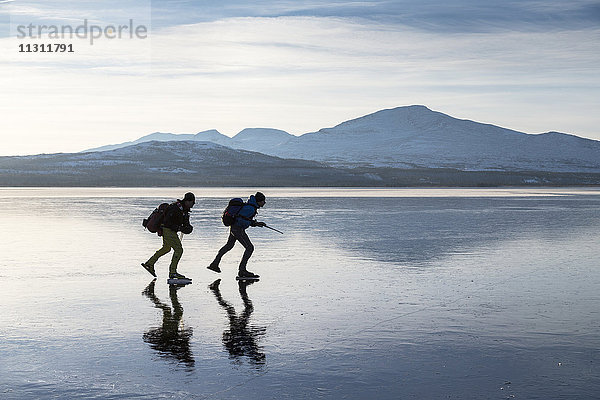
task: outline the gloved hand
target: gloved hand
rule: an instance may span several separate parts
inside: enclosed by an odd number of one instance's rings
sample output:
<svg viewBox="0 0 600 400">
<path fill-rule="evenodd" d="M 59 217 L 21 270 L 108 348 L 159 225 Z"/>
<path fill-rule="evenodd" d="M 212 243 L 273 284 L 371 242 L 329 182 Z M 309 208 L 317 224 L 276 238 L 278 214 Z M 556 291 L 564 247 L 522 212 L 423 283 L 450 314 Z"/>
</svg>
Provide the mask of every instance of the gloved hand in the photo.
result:
<svg viewBox="0 0 600 400">
<path fill-rule="evenodd" d="M 256 226 L 261 227 L 265 227 L 266 225 L 266 223 L 257 221 L 256 224 Z"/>
<path fill-rule="evenodd" d="M 181 228 L 181 232 L 185 234 L 191 234 L 193 230 L 193 226 L 189 225 L 185 225 Z"/>
</svg>

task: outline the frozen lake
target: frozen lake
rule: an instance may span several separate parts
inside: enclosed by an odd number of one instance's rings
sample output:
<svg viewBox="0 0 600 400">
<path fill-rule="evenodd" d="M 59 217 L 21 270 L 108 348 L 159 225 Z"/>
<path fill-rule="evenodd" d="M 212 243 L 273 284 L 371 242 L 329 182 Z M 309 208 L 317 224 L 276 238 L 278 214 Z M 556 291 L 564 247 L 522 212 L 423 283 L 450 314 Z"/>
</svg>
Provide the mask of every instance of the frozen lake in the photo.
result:
<svg viewBox="0 0 600 400">
<path fill-rule="evenodd" d="M 248 229 L 256 249 L 247 268 L 261 275 L 261 281 L 240 287 L 234 277 L 243 250 L 239 244 L 223 258 L 221 275 L 205 269 L 229 234 L 219 218 L 229 198 L 250 195 L 257 189 L 18 189 L 0 188 L 1 227 L 0 294 L 0 399 L 96 398 L 101 399 L 288 399 L 600 399 L 600 189 L 262 189 L 268 199 L 258 218 L 283 231 L 284 235 L 262 228 Z M 141 222 L 157 204 L 179 198 L 188 190 L 195 191 L 197 200 L 191 219 L 195 231 L 183 239 L 184 252 L 179 271 L 195 279 L 193 284 L 174 291 L 165 283 L 170 255 L 158 260 L 156 281 L 139 265 L 161 246 L 160 238 L 142 229 Z M 221 284 L 208 288 L 219 277 Z"/>
</svg>

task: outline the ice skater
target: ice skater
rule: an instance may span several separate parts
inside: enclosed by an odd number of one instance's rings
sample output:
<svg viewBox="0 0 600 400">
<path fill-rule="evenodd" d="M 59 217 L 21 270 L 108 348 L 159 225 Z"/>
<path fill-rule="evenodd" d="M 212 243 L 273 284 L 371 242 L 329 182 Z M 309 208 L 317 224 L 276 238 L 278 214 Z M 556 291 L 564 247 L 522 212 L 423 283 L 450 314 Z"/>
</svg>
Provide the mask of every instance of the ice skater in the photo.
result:
<svg viewBox="0 0 600 400">
<path fill-rule="evenodd" d="M 169 269 L 169 279 L 190 279 L 177 272 L 178 263 L 183 253 L 182 243 L 177 234 L 180 231 L 185 234 L 190 234 L 193 229 L 189 220 L 189 212 L 195 203 L 195 196 L 192 192 L 187 192 L 182 200 L 178 200 L 167 207 L 164 213 L 164 218 L 161 226 L 162 230 L 163 246 L 147 261 L 141 264 L 149 273 L 156 277 L 154 265 L 160 257 L 170 252 L 171 248 L 174 250 Z"/>
<path fill-rule="evenodd" d="M 230 227 L 230 232 L 227 243 L 221 248 L 213 261 L 207 268 L 215 272 L 220 273 L 219 263 L 224 255 L 232 249 L 237 241 L 241 243 L 245 250 L 238 269 L 238 279 L 258 279 L 259 275 L 253 273 L 247 270 L 247 263 L 254 250 L 254 246 L 246 233 L 246 229 L 251 226 L 263 227 L 267 225 L 263 222 L 259 222 L 254 219 L 257 213 L 257 210 L 265 205 L 266 201 L 265 195 L 258 191 L 255 195 L 251 195 L 248 200 L 239 210 L 235 216 L 235 220 Z"/>
</svg>

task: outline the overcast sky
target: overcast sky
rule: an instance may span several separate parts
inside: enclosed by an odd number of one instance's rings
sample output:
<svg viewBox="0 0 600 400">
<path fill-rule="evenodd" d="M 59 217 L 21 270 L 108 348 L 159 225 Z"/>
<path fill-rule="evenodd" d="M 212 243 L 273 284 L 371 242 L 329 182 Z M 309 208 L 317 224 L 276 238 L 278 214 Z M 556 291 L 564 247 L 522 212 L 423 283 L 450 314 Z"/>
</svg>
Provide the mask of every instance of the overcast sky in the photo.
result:
<svg viewBox="0 0 600 400">
<path fill-rule="evenodd" d="M 295 1 L 148 1 L 51 1 L 0 0 L 0 96 L 1 138 L 0 155 L 67 152 L 131 140 L 152 132 L 193 133 L 214 128 L 230 136 L 247 127 L 273 127 L 298 135 L 334 125 L 385 108 L 418 104 L 455 116 L 532 133 L 559 131 L 600 140 L 600 1 L 576 0 L 512 0 Z M 124 25 L 142 26 L 148 30 L 147 37 L 97 38 L 92 46 L 88 38 L 59 39 L 47 36 L 52 26 L 82 26 L 85 21 L 102 29 Z M 19 53 L 19 45 L 72 43 L 74 53 Z M 27 26 L 43 30 L 41 38 L 17 37 Z"/>
</svg>

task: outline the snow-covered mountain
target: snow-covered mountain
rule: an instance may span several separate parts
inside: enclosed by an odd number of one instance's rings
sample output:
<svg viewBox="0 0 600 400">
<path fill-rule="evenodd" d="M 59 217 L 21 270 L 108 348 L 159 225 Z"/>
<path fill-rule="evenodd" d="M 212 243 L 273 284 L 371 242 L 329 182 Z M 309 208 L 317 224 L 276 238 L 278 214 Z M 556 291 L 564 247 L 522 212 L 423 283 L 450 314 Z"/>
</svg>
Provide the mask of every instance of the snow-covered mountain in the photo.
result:
<svg viewBox="0 0 600 400">
<path fill-rule="evenodd" d="M 195 135 L 152 134 L 131 142 L 115 145 L 109 148 L 116 148 L 153 140 L 196 140 L 209 141 L 233 148 L 253 151 L 284 158 L 295 158 L 325 162 L 333 166 L 354 167 L 421 168 L 450 168 L 468 171 L 537 171 L 560 172 L 600 172 L 600 142 L 562 133 L 528 134 L 492 125 L 454 118 L 440 112 L 433 111 L 424 106 L 408 106 L 384 110 L 342 123 L 336 126 L 298 136 L 294 136 L 282 130 L 261 128 L 245 129 L 232 138 L 227 137 L 214 130 L 202 132 Z M 99 151 L 107 147 L 89 150 Z"/>
<path fill-rule="evenodd" d="M 130 146 L 153 141 L 165 142 L 168 141 L 206 141 L 223 145 L 228 145 L 231 139 L 225 135 L 222 134 L 216 130 L 212 129 L 212 130 L 203 131 L 196 134 L 179 134 L 156 132 L 142 137 L 134 141 L 125 142 L 117 144 L 107 145 L 82 151 L 82 153 L 89 152 L 97 152 L 114 150 Z"/>
<path fill-rule="evenodd" d="M 282 130 L 266 128 L 246 128 L 233 137 L 228 144 L 223 144 L 238 149 L 243 149 L 251 151 L 256 151 L 264 153 L 270 149 L 284 145 L 292 139 L 296 137 Z"/>
<path fill-rule="evenodd" d="M 82 151 L 82 153 L 114 150 L 130 146 L 153 141 L 165 142 L 168 141 L 187 141 L 210 142 L 233 148 L 254 151 L 259 148 L 261 149 L 268 148 L 282 144 L 295 136 L 281 130 L 268 128 L 246 128 L 233 137 L 226 136 L 214 129 L 200 132 L 196 134 L 177 134 L 156 132 L 142 137 L 134 141 L 125 142 L 117 144 L 107 145 Z"/>
<path fill-rule="evenodd" d="M 471 121 L 457 119 L 423 106 L 410 106 L 384 110 L 325 129 L 303 135 L 280 145 L 256 150 L 266 154 L 322 161 L 335 165 L 355 166 L 366 165 L 381 167 L 399 167 L 454 168 L 462 170 L 543 171 L 568 172 L 600 172 L 600 142 L 555 132 L 535 135 Z"/>
<path fill-rule="evenodd" d="M 407 169 L 364 167 L 341 168 L 329 166 L 320 162 L 296 159 L 285 159 L 251 151 L 234 149 L 210 142 L 173 140 L 175 141 L 151 141 L 107 151 L 67 154 L 63 153 L 13 157 L 0 157 L 0 186 L 211 186 L 385 186 L 480 186 L 517 185 L 600 185 L 600 173 L 505 172 L 491 171 L 482 172 L 418 168 Z"/>
<path fill-rule="evenodd" d="M 0 186 L 318 186 L 322 185 L 339 186 L 370 186 L 373 179 L 369 173 L 358 174 L 352 171 L 335 168 L 313 161 L 299 160 L 289 160 L 250 151 L 233 149 L 210 142 L 194 140 L 190 141 L 172 140 L 146 142 L 101 152 L 45 154 L 26 156 L 0 157 Z"/>
</svg>

